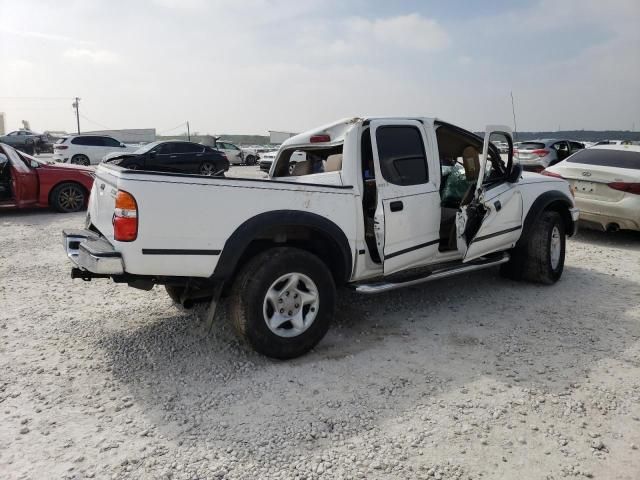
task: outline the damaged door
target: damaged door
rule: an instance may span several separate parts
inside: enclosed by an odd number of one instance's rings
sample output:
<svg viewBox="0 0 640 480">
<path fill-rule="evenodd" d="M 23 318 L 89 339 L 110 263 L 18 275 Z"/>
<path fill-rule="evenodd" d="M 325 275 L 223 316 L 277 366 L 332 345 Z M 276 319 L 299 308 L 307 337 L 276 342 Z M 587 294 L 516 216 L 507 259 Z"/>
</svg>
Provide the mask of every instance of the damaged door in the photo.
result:
<svg viewBox="0 0 640 480">
<path fill-rule="evenodd" d="M 521 235 L 523 206 L 522 196 L 517 184 L 520 179 L 520 168 L 513 160 L 513 141 L 510 127 L 504 126 L 488 126 L 485 135 L 479 173 L 474 193 L 469 202 L 461 206 L 456 218 L 457 248 L 463 255 L 463 262 L 467 262 L 497 251 L 506 250 L 514 246 Z M 496 145 L 499 140 L 508 144 L 508 152 L 501 155 Z"/>
</svg>

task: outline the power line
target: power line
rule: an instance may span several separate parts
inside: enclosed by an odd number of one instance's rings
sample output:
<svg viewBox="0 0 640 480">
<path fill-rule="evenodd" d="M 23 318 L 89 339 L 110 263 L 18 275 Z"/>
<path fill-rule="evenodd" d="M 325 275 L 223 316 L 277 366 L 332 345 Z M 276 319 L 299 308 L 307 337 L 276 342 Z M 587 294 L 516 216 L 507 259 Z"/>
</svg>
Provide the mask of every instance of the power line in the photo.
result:
<svg viewBox="0 0 640 480">
<path fill-rule="evenodd" d="M 19 100 L 68 100 L 74 98 L 72 97 L 32 97 L 26 96 L 22 97 L 18 96 L 0 96 L 0 99 Z"/>
<path fill-rule="evenodd" d="M 159 132 L 158 135 L 163 135 L 163 134 L 177 129 L 181 127 L 183 127 L 188 123 L 186 122 L 181 122 L 181 123 L 172 128 Z"/>
</svg>

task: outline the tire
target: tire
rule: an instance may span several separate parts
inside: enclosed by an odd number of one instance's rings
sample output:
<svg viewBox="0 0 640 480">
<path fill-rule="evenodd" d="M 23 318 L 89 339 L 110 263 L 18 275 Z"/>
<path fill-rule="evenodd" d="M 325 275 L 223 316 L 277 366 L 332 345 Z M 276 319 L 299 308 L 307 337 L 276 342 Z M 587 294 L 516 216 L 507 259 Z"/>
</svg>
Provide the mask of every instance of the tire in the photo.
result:
<svg viewBox="0 0 640 480">
<path fill-rule="evenodd" d="M 327 332 L 334 314 L 336 291 L 334 280 L 327 266 L 315 255 L 296 248 L 280 247 L 267 250 L 253 258 L 241 269 L 234 282 L 229 303 L 229 316 L 237 335 L 259 353 L 277 359 L 291 359 L 307 353 L 322 339 Z M 278 312 L 274 306 L 282 307 Z"/>
<path fill-rule="evenodd" d="M 200 167 L 199 171 L 200 175 L 209 176 L 213 176 L 217 171 L 215 164 L 211 162 L 203 162 Z"/>
<path fill-rule="evenodd" d="M 181 296 L 183 292 L 184 288 L 184 287 L 165 285 L 165 288 L 169 296 L 173 302 L 177 304 L 181 304 Z"/>
<path fill-rule="evenodd" d="M 256 157 L 252 155 L 248 155 L 245 160 L 245 164 L 249 166 L 252 166 L 256 164 Z"/>
<path fill-rule="evenodd" d="M 550 285 L 558 281 L 562 274 L 564 265 L 566 240 L 565 227 L 560 214 L 554 211 L 544 211 L 531 227 L 529 235 L 525 240 L 524 244 L 513 250 L 511 260 L 507 263 L 501 266 L 501 275 L 514 280 L 524 279 L 535 283 Z"/>
<path fill-rule="evenodd" d="M 76 155 L 74 155 L 71 159 L 71 163 L 79 165 L 88 166 L 90 165 L 90 161 L 88 157 L 84 155 L 80 154 Z"/>
<path fill-rule="evenodd" d="M 55 187 L 50 194 L 50 200 L 51 204 L 56 211 L 63 213 L 77 212 L 85 208 L 86 204 L 87 194 L 83 187 L 76 183 L 70 182 L 66 182 Z"/>
</svg>

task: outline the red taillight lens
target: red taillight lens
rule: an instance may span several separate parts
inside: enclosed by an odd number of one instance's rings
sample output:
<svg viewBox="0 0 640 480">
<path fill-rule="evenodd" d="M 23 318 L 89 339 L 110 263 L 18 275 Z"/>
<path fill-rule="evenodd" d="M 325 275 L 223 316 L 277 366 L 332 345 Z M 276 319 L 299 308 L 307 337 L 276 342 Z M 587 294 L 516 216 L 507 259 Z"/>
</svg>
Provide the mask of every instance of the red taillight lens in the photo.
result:
<svg viewBox="0 0 640 480">
<path fill-rule="evenodd" d="M 138 227 L 137 204 L 135 199 L 130 193 L 123 191 L 118 191 L 116 195 L 115 208 L 113 219 L 114 233 L 114 239 L 118 241 L 123 241 L 127 242 L 136 240 L 137 236 Z"/>
<path fill-rule="evenodd" d="M 319 143 L 330 142 L 330 136 L 326 134 L 322 134 L 318 135 L 314 135 L 310 137 L 310 143 Z"/>
<path fill-rule="evenodd" d="M 539 157 L 543 157 L 549 154 L 549 150 L 543 149 L 535 149 L 537 150 L 533 150 L 531 153 L 536 155 Z"/>
<path fill-rule="evenodd" d="M 610 188 L 628 193 L 640 195 L 640 183 L 620 182 L 613 182 L 607 184 Z"/>
<path fill-rule="evenodd" d="M 559 178 L 563 179 L 564 177 L 554 172 L 549 171 L 545 169 L 540 172 L 543 175 L 552 177 Z"/>
<path fill-rule="evenodd" d="M 54 149 L 59 150 L 69 149 L 68 148 L 68 146 L 66 145 L 54 145 Z"/>
</svg>

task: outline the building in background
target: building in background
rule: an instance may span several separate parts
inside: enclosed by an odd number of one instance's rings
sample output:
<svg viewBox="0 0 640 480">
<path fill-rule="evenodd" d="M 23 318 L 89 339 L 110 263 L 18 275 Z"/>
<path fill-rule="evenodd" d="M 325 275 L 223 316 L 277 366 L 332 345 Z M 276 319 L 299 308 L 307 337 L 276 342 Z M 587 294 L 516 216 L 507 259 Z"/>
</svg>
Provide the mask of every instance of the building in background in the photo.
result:
<svg viewBox="0 0 640 480">
<path fill-rule="evenodd" d="M 156 128 L 149 128 L 147 129 L 129 129 L 111 130 L 89 131 L 83 131 L 81 135 L 106 135 L 111 136 L 121 142 L 126 143 L 149 143 L 156 140 Z"/>
<path fill-rule="evenodd" d="M 293 136 L 297 135 L 297 133 L 274 131 L 269 130 L 270 142 L 272 144 L 280 144 L 282 143 L 289 138 L 293 137 Z"/>
<path fill-rule="evenodd" d="M 7 133 L 5 129 L 5 114 L 4 112 L 0 112 L 0 135 L 4 135 Z"/>
</svg>

